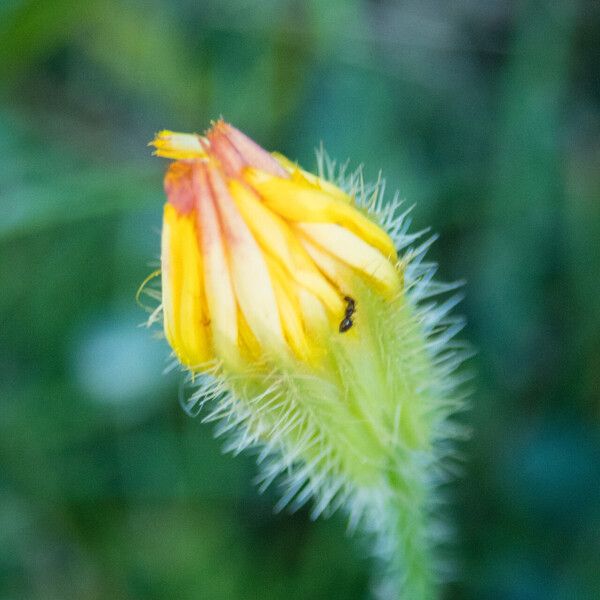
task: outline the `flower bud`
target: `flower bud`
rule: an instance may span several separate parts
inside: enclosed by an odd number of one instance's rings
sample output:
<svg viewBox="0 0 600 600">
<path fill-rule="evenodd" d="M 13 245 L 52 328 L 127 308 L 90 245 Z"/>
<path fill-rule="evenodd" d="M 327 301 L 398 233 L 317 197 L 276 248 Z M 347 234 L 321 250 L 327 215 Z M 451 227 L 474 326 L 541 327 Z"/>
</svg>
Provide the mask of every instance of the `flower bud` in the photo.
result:
<svg viewBox="0 0 600 600">
<path fill-rule="evenodd" d="M 277 159 L 232 126 L 219 120 L 204 137 L 163 131 L 153 142 L 159 156 L 175 159 L 164 178 L 168 201 L 164 210 L 162 253 L 163 306 L 165 335 L 181 363 L 198 373 L 215 358 L 234 370 L 246 364 L 277 362 L 291 358 L 312 362 L 326 350 L 322 339 L 361 326 L 360 315 L 346 315 L 347 298 L 360 303 L 358 282 L 389 299 L 400 291 L 402 278 L 393 241 L 384 230 L 355 206 L 352 198 L 330 183 L 305 173 L 285 159 Z M 339 327 L 344 319 L 348 328 Z"/>
</svg>

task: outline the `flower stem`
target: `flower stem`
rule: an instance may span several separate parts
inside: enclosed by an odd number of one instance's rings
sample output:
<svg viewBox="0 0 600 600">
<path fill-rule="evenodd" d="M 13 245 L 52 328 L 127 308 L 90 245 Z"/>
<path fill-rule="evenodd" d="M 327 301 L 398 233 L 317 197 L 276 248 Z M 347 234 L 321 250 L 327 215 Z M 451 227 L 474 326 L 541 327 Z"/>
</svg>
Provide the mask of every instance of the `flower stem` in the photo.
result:
<svg viewBox="0 0 600 600">
<path fill-rule="evenodd" d="M 423 600 L 429 600 L 437 597 L 436 572 L 430 538 L 431 524 L 428 512 L 428 485 L 423 479 L 415 457 L 406 456 L 389 475 L 390 496 L 387 502 L 386 515 L 388 530 L 383 532 L 383 536 L 394 538 L 389 540 L 391 555 L 389 559 L 387 579 L 393 588 L 381 597 Z"/>
</svg>

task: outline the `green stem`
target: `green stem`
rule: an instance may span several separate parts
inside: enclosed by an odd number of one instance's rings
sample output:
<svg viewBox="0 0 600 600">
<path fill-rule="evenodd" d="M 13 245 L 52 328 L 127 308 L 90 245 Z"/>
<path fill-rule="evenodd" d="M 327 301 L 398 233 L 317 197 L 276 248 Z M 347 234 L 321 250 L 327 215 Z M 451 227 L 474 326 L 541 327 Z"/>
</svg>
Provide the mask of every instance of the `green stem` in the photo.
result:
<svg viewBox="0 0 600 600">
<path fill-rule="evenodd" d="M 392 552 L 386 578 L 390 585 L 395 587 L 396 591 L 393 596 L 390 590 L 384 597 L 412 600 L 429 600 L 439 597 L 436 581 L 436 571 L 430 537 L 429 488 L 417 463 L 417 455 L 413 452 L 407 452 L 398 463 L 395 470 L 390 473 L 388 479 L 390 494 L 385 506 L 386 514 L 382 535 L 384 543 L 390 544 Z"/>
</svg>

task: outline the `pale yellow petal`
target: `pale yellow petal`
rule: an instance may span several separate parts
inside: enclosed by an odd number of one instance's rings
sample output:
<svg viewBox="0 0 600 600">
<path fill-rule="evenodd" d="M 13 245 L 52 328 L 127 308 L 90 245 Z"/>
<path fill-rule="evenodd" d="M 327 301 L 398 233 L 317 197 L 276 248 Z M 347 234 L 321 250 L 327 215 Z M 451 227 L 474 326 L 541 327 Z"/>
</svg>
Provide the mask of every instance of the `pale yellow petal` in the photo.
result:
<svg viewBox="0 0 600 600">
<path fill-rule="evenodd" d="M 234 289 L 239 306 L 251 330 L 263 347 L 275 352 L 282 352 L 286 347 L 274 293 L 268 269 L 262 252 L 244 220 L 237 209 L 222 177 L 215 167 L 209 169 L 209 180 L 216 202 L 223 229 L 223 233 L 228 255 Z"/>
<path fill-rule="evenodd" d="M 365 275 L 379 285 L 381 289 L 392 295 L 399 291 L 401 283 L 400 275 L 393 264 L 378 250 L 374 248 L 350 231 L 338 225 L 326 223 L 298 223 L 296 227 L 318 246 Z"/>
<path fill-rule="evenodd" d="M 352 281 L 354 275 L 351 267 L 313 243 L 309 238 L 301 235 L 300 242 L 314 262 L 325 276 L 335 284 L 341 290 L 344 295 L 353 296 Z"/>
<path fill-rule="evenodd" d="M 202 138 L 198 135 L 173 132 L 168 130 L 163 130 L 158 133 L 153 141 L 148 144 L 155 147 L 154 155 L 178 160 L 183 159 L 189 159 L 206 158 L 206 153 L 201 142 Z"/>
<path fill-rule="evenodd" d="M 332 320 L 328 316 L 325 308 L 321 301 L 313 294 L 304 288 L 298 288 L 297 295 L 301 311 L 303 318 L 303 322 L 310 324 L 310 335 L 313 342 L 319 341 L 325 336 L 329 334 Z"/>
</svg>

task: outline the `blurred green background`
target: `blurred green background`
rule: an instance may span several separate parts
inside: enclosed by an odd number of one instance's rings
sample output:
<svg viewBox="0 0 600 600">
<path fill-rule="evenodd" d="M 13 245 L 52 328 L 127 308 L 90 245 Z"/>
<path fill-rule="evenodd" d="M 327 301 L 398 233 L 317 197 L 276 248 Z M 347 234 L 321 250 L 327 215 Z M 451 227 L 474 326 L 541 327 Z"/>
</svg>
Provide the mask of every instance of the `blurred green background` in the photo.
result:
<svg viewBox="0 0 600 600">
<path fill-rule="evenodd" d="M 194 1 L 190 0 L 2 0 L 0 7 L 0 598 L 4 600 L 179 599 L 366 599 L 370 564 L 364 557 L 364 540 L 347 538 L 343 515 L 313 523 L 306 512 L 273 515 L 276 488 L 260 496 L 251 481 L 256 472 L 253 456 L 224 457 L 210 427 L 186 415 L 178 403 L 178 374 L 163 375 L 168 348 L 139 325 L 146 315 L 134 302 L 136 289 L 158 259 L 164 161 L 152 158 L 146 145 L 159 128 L 199 132 L 222 114 L 269 149 L 278 149 L 312 169 L 315 148 L 322 141 L 332 156 L 364 164 L 369 177 L 382 169 L 390 187 L 414 204 L 414 228 L 430 226 L 442 236 L 431 252 L 444 279 L 466 278 L 466 334 L 479 351 L 471 366 L 477 373 L 464 475 L 453 487 L 450 512 L 457 526 L 458 579 L 444 587 L 444 598 L 497 599 L 600 598 L 600 8 L 595 1 L 421 0 Z"/>
</svg>

